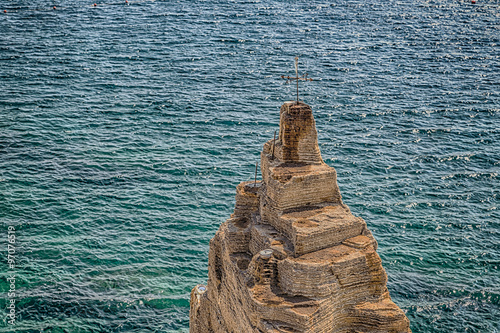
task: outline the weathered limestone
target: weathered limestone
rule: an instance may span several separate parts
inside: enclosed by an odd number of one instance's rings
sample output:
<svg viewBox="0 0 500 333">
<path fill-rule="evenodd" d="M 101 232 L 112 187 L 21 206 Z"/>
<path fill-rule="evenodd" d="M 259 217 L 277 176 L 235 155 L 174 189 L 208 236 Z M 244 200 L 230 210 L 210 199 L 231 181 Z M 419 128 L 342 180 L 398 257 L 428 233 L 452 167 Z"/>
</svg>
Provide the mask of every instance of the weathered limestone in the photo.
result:
<svg viewBox="0 0 500 333">
<path fill-rule="evenodd" d="M 261 156 L 262 182 L 243 182 L 237 186 L 235 210 L 229 219 L 223 223 L 210 243 L 209 258 L 209 277 L 207 286 L 197 285 L 191 293 L 190 333 L 256 332 L 319 332 L 343 333 L 364 332 L 410 332 L 408 320 L 402 310 L 391 301 L 386 285 L 387 277 L 376 252 L 377 244 L 363 219 L 354 216 L 342 201 L 336 178 L 336 170 L 323 163 L 317 142 L 317 133 L 311 108 L 304 103 L 288 102 L 281 107 L 279 136 L 276 142 L 270 141 L 265 144 Z"/>
</svg>

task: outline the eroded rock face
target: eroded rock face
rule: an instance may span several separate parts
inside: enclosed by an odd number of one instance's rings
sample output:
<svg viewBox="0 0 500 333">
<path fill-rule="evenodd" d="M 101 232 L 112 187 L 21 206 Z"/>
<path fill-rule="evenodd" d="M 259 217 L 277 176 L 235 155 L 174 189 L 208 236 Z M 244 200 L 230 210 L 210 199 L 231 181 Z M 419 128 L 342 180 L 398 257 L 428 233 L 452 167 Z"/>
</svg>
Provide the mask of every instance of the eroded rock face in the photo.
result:
<svg viewBox="0 0 500 333">
<path fill-rule="evenodd" d="M 336 178 L 336 170 L 323 163 L 317 142 L 317 133 L 311 108 L 304 103 L 288 102 L 281 107 L 280 133 L 276 142 L 270 141 L 265 144 L 261 156 L 262 182 L 243 182 L 237 186 L 235 210 L 229 219 L 223 223 L 210 243 L 209 258 L 209 277 L 207 286 L 198 285 L 191 292 L 190 333 L 259 332 L 410 332 L 408 319 L 400 308 L 391 301 L 386 285 L 387 277 L 376 250 L 377 244 L 363 219 L 354 216 L 342 201 Z"/>
</svg>

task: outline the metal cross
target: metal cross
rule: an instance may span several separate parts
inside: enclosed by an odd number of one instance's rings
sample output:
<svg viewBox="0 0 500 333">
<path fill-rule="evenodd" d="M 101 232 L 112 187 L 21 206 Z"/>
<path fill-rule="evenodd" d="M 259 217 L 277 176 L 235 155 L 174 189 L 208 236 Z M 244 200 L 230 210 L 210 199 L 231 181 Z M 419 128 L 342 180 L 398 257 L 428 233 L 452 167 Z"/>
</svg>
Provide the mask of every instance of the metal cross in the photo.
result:
<svg viewBox="0 0 500 333">
<path fill-rule="evenodd" d="M 298 57 L 295 57 L 295 68 L 296 76 L 294 77 L 286 76 L 282 75 L 281 78 L 286 79 L 287 79 L 287 83 L 288 83 L 295 80 L 296 81 L 297 97 L 297 104 L 299 104 L 299 82 L 300 80 L 307 81 L 313 81 L 312 79 L 307 77 L 308 75 L 307 73 L 299 77 L 298 72 Z"/>
</svg>

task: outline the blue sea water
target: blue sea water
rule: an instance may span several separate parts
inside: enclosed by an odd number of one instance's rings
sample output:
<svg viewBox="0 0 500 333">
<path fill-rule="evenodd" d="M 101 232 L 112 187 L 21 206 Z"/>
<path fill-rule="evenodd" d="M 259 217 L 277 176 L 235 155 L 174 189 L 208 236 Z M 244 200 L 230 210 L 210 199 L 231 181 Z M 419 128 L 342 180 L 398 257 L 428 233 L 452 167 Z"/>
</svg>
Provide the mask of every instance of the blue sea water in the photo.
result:
<svg viewBox="0 0 500 333">
<path fill-rule="evenodd" d="M 323 159 L 337 170 L 342 197 L 355 215 L 363 217 L 379 243 L 379 253 L 389 277 L 388 286 L 393 300 L 407 313 L 413 332 L 500 332 L 500 216 L 499 212 L 500 134 L 500 5 L 499 1 L 377 0 L 330 1 L 264 0 L 123 1 L 82 1 L 0 0 L 0 332 L 188 332 L 189 323 L 189 292 L 195 284 L 207 282 L 208 241 L 232 211 L 236 184 L 251 179 L 262 146 L 278 128 L 280 104 L 294 98 L 294 88 L 280 79 L 280 75 L 293 75 L 293 57 L 300 56 L 300 69 L 315 80 L 301 86 L 301 98 L 313 107 Z M 14 228 L 15 242 L 14 267 L 8 266 L 8 227 Z M 9 299 L 15 300 L 17 320 L 14 326 L 8 323 Z M 6 279 L 15 274 L 15 298 L 8 297 L 10 285 Z"/>
</svg>

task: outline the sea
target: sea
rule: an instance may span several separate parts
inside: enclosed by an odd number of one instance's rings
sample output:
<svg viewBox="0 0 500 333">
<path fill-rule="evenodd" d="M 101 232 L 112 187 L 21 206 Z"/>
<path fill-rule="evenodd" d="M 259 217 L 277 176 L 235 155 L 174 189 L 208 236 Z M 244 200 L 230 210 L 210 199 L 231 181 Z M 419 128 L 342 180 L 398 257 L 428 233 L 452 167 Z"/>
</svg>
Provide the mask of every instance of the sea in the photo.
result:
<svg viewBox="0 0 500 333">
<path fill-rule="evenodd" d="M 313 108 L 323 160 L 336 169 L 343 200 L 355 215 L 363 218 L 377 240 L 392 300 L 405 311 L 414 332 L 500 332 L 500 1 L 496 0 L 190 0 L 123 1 L 105 0 L 0 0 L 0 332 L 189 332 L 189 291 L 207 280 L 209 240 L 233 211 L 236 184 L 252 179 L 264 143 L 272 138 L 279 125 L 279 109 L 283 102 L 296 99 L 296 86 L 280 76 L 295 76 L 294 59 L 298 56 L 298 72 L 314 80 L 299 83 L 299 98 Z"/>
</svg>

